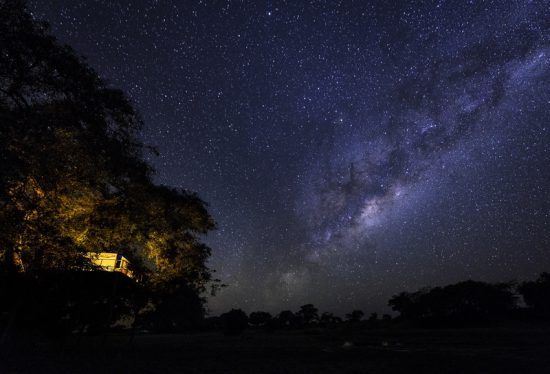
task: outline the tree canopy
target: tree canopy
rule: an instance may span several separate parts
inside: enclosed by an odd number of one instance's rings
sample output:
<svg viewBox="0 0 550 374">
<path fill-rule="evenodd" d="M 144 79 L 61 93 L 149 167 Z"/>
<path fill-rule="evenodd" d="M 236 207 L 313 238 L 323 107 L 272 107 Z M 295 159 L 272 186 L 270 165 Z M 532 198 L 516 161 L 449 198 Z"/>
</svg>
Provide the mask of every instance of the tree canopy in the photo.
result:
<svg viewBox="0 0 550 374">
<path fill-rule="evenodd" d="M 152 167 L 144 161 L 144 153 L 150 149 L 138 139 L 142 121 L 124 93 L 108 85 L 68 46 L 59 44 L 50 34 L 48 26 L 33 19 L 26 9 L 23 1 L 0 0 L 0 172 L 0 268 L 6 274 L 38 274 L 48 271 L 67 271 L 94 267 L 85 254 L 104 251 L 117 252 L 129 258 L 134 271 L 149 288 L 177 290 L 182 284 L 200 294 L 212 280 L 212 271 L 205 265 L 211 251 L 201 240 L 201 236 L 216 227 L 204 203 L 194 192 L 154 184 Z"/>
</svg>

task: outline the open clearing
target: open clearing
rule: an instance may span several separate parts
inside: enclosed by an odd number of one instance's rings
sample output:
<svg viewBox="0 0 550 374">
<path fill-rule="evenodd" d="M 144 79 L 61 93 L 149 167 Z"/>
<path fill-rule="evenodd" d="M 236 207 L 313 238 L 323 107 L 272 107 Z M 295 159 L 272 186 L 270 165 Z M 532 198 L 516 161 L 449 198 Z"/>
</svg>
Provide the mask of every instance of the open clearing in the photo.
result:
<svg viewBox="0 0 550 374">
<path fill-rule="evenodd" d="M 546 329 L 402 330 L 368 330 L 362 331 L 314 330 L 267 333 L 251 331 L 237 337 L 226 337 L 219 333 L 159 335 L 136 335 L 133 340 L 127 335 L 84 337 L 76 344 L 76 337 L 62 344 L 33 343 L 17 344 L 17 350 L 12 346 L 11 353 L 4 352 L 2 359 L 3 372 L 14 373 L 94 373 L 98 372 L 119 373 L 389 373 L 550 373 L 550 330 Z"/>
</svg>

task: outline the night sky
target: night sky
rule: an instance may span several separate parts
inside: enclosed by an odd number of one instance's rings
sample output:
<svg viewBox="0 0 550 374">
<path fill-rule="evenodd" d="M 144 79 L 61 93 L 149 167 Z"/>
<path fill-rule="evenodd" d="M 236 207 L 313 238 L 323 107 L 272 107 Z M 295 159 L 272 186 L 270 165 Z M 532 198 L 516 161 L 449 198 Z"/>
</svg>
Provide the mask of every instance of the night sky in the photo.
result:
<svg viewBox="0 0 550 374">
<path fill-rule="evenodd" d="M 208 203 L 219 228 L 205 239 L 214 250 L 210 264 L 228 287 L 208 302 L 213 315 L 234 307 L 275 312 L 309 303 L 339 314 L 358 308 L 366 312 L 387 312 L 387 299 L 398 292 L 470 279 L 496 281 L 532 279 L 550 266 L 550 1 L 287 1 L 254 1 L 98 0 L 92 1 L 36 0 L 29 3 L 35 17 L 49 21 L 55 36 L 74 47 L 107 82 L 126 91 L 144 119 L 143 141 L 158 148 L 160 156 L 146 155 L 156 168 L 157 183 L 194 190 Z"/>
</svg>

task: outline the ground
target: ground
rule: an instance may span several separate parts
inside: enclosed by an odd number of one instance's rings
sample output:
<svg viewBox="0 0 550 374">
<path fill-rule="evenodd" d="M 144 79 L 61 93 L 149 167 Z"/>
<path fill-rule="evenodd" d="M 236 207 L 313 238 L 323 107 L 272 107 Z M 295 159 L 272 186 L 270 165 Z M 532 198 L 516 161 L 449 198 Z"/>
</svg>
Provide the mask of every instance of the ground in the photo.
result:
<svg viewBox="0 0 550 374">
<path fill-rule="evenodd" d="M 3 350 L 1 373 L 223 373 L 471 373 L 550 373 L 550 329 L 482 329 L 460 330 L 315 330 L 294 331 L 270 333 L 249 332 L 237 337 L 226 337 L 219 333 L 181 334 L 163 335 L 139 334 L 133 338 L 128 335 L 114 335 L 76 338 L 72 337 L 63 343 L 19 343 L 15 353 L 12 345 L 10 354 Z"/>
</svg>

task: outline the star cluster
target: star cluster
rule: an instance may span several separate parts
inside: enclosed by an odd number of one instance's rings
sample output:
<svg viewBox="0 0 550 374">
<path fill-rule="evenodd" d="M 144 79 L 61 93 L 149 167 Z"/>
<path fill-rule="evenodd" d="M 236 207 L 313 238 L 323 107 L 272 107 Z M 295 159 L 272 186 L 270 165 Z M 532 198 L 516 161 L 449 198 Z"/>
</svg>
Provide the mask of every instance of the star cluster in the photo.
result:
<svg viewBox="0 0 550 374">
<path fill-rule="evenodd" d="M 196 190 L 207 202 L 220 228 L 206 239 L 213 249 L 211 264 L 228 287 L 209 302 L 213 314 L 238 306 L 248 311 L 262 309 L 274 312 L 310 302 L 338 314 L 358 307 L 368 311 L 384 311 L 386 301 L 393 293 L 472 278 L 489 281 L 531 278 L 550 267 L 550 1 L 241 1 L 103 0 L 70 3 L 60 0 L 29 2 L 34 15 L 51 23 L 53 33 L 84 56 L 106 81 L 126 91 L 144 118 L 143 140 L 159 149 L 160 156 L 146 155 L 157 169 L 156 182 Z"/>
</svg>

